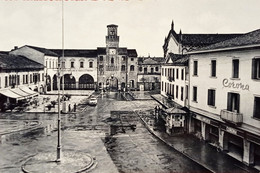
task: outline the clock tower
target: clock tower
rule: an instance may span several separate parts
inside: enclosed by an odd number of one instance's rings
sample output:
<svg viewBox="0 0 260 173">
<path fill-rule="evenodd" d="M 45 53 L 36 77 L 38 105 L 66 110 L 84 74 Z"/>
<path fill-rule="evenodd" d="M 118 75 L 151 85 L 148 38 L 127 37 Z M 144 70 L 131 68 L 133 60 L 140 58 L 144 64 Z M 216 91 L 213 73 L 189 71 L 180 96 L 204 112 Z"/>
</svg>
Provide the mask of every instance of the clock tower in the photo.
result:
<svg viewBox="0 0 260 173">
<path fill-rule="evenodd" d="M 117 52 L 119 45 L 119 36 L 117 34 L 117 30 L 118 26 L 113 24 L 107 26 L 107 30 L 108 32 L 106 38 L 106 44 L 107 54 L 111 55 L 116 54 L 117 54 Z"/>
</svg>

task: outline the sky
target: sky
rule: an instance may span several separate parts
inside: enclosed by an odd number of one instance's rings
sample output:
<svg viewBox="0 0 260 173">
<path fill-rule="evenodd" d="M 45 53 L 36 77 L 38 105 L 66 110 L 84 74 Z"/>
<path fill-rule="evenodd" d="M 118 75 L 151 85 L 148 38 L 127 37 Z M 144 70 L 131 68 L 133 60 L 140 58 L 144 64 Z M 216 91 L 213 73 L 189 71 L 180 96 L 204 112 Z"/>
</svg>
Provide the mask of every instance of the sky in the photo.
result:
<svg viewBox="0 0 260 173">
<path fill-rule="evenodd" d="M 136 49 L 139 56 L 163 57 L 163 51 L 162 47 L 165 39 L 169 32 L 172 20 L 174 21 L 174 28 L 177 33 L 182 29 L 182 33 L 246 33 L 260 28 L 259 15 L 260 17 L 260 0 L 64 0 L 64 47 L 70 49 L 94 49 L 98 47 L 105 47 L 105 37 L 107 33 L 107 25 L 112 24 L 118 25 L 118 34 L 120 37 L 120 47 L 126 47 L 130 49 Z M 16 46 L 32 45 L 47 48 L 62 48 L 62 4 L 61 0 L 0 0 L 0 51 L 9 51 Z"/>
</svg>

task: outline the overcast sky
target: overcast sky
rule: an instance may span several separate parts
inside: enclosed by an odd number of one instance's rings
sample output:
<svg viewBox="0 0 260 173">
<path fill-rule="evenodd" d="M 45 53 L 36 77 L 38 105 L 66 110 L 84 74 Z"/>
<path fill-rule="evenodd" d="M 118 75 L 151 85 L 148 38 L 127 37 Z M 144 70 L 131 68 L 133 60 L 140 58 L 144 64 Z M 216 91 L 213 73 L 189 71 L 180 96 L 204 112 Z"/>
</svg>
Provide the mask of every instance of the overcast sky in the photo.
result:
<svg viewBox="0 0 260 173">
<path fill-rule="evenodd" d="M 252 31 L 260 28 L 260 24 L 259 20 L 260 14 L 260 0 L 127 0 L 94 0 L 87 0 L 83 1 L 69 0 L 64 2 L 65 24 L 65 48 L 92 49 L 105 46 L 105 36 L 107 33 L 107 24 L 114 24 L 118 25 L 118 34 L 120 37 L 120 47 L 136 48 L 139 56 L 153 56 L 162 57 L 163 53 L 162 46 L 169 31 L 172 19 L 174 21 L 175 29 L 178 33 L 181 28 L 182 33 L 243 33 Z M 31 45 L 48 48 L 62 48 L 61 39 L 61 1 L 41 0 L 34 1 L 30 0 L 0 0 L 0 18 L 1 24 L 0 31 L 0 49 L 5 51 L 10 50 L 15 46 Z"/>
</svg>

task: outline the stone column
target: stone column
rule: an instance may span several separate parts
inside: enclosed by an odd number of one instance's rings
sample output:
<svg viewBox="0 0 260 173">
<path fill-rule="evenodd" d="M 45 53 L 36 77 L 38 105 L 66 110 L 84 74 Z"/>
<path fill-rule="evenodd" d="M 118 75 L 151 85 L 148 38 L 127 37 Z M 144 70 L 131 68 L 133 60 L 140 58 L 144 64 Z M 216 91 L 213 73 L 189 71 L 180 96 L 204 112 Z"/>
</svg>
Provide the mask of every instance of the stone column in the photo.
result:
<svg viewBox="0 0 260 173">
<path fill-rule="evenodd" d="M 187 115 L 189 116 L 189 117 L 188 121 L 189 119 L 188 126 L 188 133 L 193 133 L 195 130 L 194 123 L 194 119 L 192 118 L 192 114 Z"/>
<path fill-rule="evenodd" d="M 250 142 L 245 139 L 243 139 L 243 163 L 246 163 L 244 164 L 249 165 L 254 164 L 254 147 L 253 143 Z"/>
<path fill-rule="evenodd" d="M 224 131 L 219 128 L 219 146 L 222 151 L 227 151 L 228 149 L 228 141 L 227 137 L 224 136 L 228 135 L 224 133 L 226 132 Z"/>
<path fill-rule="evenodd" d="M 201 129 L 203 141 L 204 139 L 205 141 L 209 139 L 209 129 L 207 128 L 207 124 L 206 123 L 201 121 Z"/>
<path fill-rule="evenodd" d="M 75 86 L 76 88 L 74 89 L 79 89 L 79 81 L 77 79 Z"/>
</svg>

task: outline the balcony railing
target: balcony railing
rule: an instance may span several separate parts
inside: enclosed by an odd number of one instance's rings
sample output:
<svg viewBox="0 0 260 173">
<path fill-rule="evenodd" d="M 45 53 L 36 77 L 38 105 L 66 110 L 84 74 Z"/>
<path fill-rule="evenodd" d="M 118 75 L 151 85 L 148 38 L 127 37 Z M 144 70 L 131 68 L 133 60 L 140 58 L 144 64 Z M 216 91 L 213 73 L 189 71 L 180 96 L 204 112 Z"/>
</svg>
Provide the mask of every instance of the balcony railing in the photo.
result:
<svg viewBox="0 0 260 173">
<path fill-rule="evenodd" d="M 239 113 L 233 112 L 226 110 L 221 110 L 220 115 L 221 118 L 225 121 L 227 121 L 237 125 L 241 124 L 243 121 L 243 115 Z"/>
</svg>

